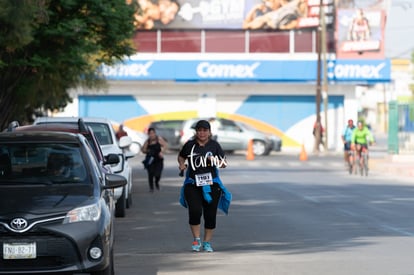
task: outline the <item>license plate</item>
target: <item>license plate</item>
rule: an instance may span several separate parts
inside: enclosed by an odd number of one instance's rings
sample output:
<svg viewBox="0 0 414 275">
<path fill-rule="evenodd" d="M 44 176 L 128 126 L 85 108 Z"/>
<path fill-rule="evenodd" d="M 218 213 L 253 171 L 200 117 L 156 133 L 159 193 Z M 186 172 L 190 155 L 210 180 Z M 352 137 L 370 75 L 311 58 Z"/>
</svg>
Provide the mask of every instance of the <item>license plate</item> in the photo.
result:
<svg viewBox="0 0 414 275">
<path fill-rule="evenodd" d="M 34 242 L 30 243 L 3 243 L 3 259 L 32 259 L 36 258 L 36 244 L 37 243 Z"/>
</svg>

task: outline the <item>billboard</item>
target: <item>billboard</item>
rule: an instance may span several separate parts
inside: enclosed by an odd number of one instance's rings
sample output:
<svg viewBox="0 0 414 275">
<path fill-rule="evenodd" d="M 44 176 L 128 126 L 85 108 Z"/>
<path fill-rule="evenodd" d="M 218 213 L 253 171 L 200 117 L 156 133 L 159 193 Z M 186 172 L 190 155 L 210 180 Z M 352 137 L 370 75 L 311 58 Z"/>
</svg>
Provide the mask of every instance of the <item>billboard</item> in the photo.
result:
<svg viewBox="0 0 414 275">
<path fill-rule="evenodd" d="M 384 46 L 387 3 L 387 0 L 337 0 L 336 23 L 336 30 L 337 46 L 336 53 L 338 58 L 348 58 L 352 59 L 361 58 L 365 58 L 380 59 L 384 58 Z"/>
<path fill-rule="evenodd" d="M 285 30 L 315 27 L 319 25 L 319 8 L 320 0 L 201 0 L 136 0 L 142 9 L 135 16 L 135 26 L 137 30 L 144 30 L 167 29 L 173 30 L 192 29 L 229 29 L 240 30 L 244 29 L 277 30 Z M 326 23 L 333 26 L 334 18 L 334 0 L 322 0 L 326 18 Z"/>
</svg>

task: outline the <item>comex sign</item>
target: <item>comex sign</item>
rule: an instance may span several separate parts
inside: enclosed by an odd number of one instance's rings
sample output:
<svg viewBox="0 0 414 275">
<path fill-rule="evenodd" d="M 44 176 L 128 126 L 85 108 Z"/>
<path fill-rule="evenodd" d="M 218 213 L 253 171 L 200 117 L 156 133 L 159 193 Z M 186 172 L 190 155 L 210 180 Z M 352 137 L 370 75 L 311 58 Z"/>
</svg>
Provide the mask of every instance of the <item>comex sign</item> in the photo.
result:
<svg viewBox="0 0 414 275">
<path fill-rule="evenodd" d="M 367 63 L 360 61 L 353 63 L 352 62 L 340 63 L 338 60 L 336 63 L 332 61 L 328 63 L 328 78 L 331 80 L 365 80 L 363 81 L 387 80 L 386 70 L 387 68 L 387 62 L 383 61 L 372 63 Z"/>
<path fill-rule="evenodd" d="M 250 65 L 242 64 L 213 64 L 209 62 L 201 62 L 197 67 L 197 75 L 201 78 L 239 78 L 243 79 L 248 78 L 256 78 L 255 72 L 256 68 L 260 65 L 260 62 L 256 62 Z"/>
<path fill-rule="evenodd" d="M 120 64 L 113 66 L 111 66 L 103 65 L 101 69 L 102 72 L 105 77 L 113 78 L 132 77 L 138 78 L 141 77 L 146 77 L 150 75 L 149 72 L 149 68 L 153 65 L 154 61 L 147 61 L 149 62 L 142 63 Z"/>
<path fill-rule="evenodd" d="M 128 80 L 178 80 L 182 81 L 201 80 L 216 81 L 227 80 L 231 81 L 246 80 L 287 81 L 311 81 L 315 79 L 316 61 L 311 60 L 294 62 L 289 60 L 267 61 L 199 61 L 147 60 L 141 61 L 130 61 L 112 66 L 101 66 L 101 73 L 109 79 Z M 353 82 L 357 81 L 368 82 L 386 82 L 390 81 L 390 60 L 342 60 L 330 60 L 328 63 L 328 78 L 332 81 L 345 81 Z M 304 68 L 299 71 L 298 68 Z"/>
<path fill-rule="evenodd" d="M 101 71 L 105 77 L 116 79 L 142 79 L 154 77 L 159 78 L 167 77 L 165 78 L 178 77 L 173 73 L 174 71 L 175 63 L 166 61 L 147 61 L 145 62 L 130 62 L 119 64 L 112 66 L 107 66 L 105 65 L 101 67 Z M 194 63 L 196 66 L 195 71 L 198 78 L 203 79 L 253 79 L 257 77 L 255 71 L 261 64 L 259 61 L 252 64 L 216 63 L 210 62 L 192 62 L 187 66 L 189 75 Z"/>
</svg>

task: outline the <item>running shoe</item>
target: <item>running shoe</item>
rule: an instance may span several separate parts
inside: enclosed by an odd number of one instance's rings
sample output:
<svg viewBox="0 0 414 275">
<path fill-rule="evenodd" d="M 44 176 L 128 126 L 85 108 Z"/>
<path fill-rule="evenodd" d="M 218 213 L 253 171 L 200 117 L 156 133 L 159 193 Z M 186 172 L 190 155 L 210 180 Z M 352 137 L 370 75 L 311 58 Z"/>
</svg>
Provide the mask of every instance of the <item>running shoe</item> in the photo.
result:
<svg viewBox="0 0 414 275">
<path fill-rule="evenodd" d="M 207 252 L 213 252 L 213 248 L 211 246 L 210 242 L 203 242 L 203 250 Z"/>
<path fill-rule="evenodd" d="M 194 238 L 194 241 L 192 243 L 192 251 L 199 252 L 201 247 L 201 242 L 200 238 Z"/>
</svg>

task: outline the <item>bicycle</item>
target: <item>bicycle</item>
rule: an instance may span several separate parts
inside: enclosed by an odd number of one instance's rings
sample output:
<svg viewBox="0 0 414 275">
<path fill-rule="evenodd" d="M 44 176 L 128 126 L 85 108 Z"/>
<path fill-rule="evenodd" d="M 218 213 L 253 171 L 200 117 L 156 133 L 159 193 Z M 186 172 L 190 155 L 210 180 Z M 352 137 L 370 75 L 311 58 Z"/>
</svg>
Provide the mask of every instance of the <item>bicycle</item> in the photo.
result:
<svg viewBox="0 0 414 275">
<path fill-rule="evenodd" d="M 349 174 L 357 173 L 356 168 L 355 162 L 355 158 L 354 156 L 355 152 L 353 150 L 349 150 L 348 153 L 348 166 Z"/>
<path fill-rule="evenodd" d="M 369 157 L 368 154 L 368 149 L 365 147 L 363 147 L 359 149 L 360 153 L 358 155 L 358 165 L 359 171 L 361 176 L 366 175 L 364 176 L 368 176 L 368 169 L 369 171 L 368 162 Z"/>
</svg>

